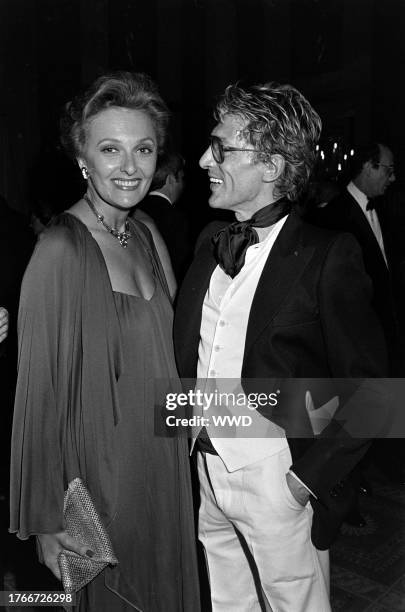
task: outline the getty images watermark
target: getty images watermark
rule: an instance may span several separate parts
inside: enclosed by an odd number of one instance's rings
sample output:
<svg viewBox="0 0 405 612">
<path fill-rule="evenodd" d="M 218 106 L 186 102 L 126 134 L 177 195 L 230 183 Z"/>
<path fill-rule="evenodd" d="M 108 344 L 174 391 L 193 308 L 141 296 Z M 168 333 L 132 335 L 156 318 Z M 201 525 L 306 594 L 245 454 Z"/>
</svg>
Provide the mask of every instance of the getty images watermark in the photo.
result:
<svg viewBox="0 0 405 612">
<path fill-rule="evenodd" d="M 207 428 L 210 437 L 230 437 L 267 438 L 283 436 L 298 438 L 307 438 L 320 436 L 334 438 L 337 434 L 354 438 L 405 438 L 405 412 L 403 408 L 405 395 L 405 379 L 311 378 L 274 378 L 208 379 L 154 379 L 150 381 L 150 393 L 154 395 L 155 415 L 155 433 L 159 436 L 181 436 L 194 437 L 198 429 Z"/>
<path fill-rule="evenodd" d="M 244 410 L 255 411 L 259 408 L 271 408 L 277 406 L 280 391 L 269 393 L 250 393 L 246 394 L 242 391 L 223 392 L 217 389 L 210 391 L 203 391 L 198 388 L 187 392 L 173 393 L 167 393 L 165 402 L 165 406 L 168 411 L 174 411 L 179 408 L 190 408 L 194 414 L 188 417 L 170 414 L 165 418 L 167 427 L 251 427 L 255 418 Z"/>
</svg>

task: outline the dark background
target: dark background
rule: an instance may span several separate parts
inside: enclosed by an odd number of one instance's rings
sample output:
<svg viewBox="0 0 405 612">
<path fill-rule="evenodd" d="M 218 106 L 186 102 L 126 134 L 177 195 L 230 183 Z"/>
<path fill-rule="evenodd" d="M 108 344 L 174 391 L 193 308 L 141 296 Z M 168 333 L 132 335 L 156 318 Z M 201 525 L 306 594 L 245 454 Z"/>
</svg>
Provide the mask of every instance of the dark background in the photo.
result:
<svg viewBox="0 0 405 612">
<path fill-rule="evenodd" d="M 397 184 L 403 182 L 405 159 L 404 119 L 405 0 L 0 0 L 0 191 L 15 209 L 26 212 L 37 197 L 51 201 L 57 211 L 71 205 L 82 189 L 78 171 L 57 149 L 57 122 L 61 106 L 84 85 L 88 84 L 98 75 L 110 69 L 126 69 L 149 72 L 157 81 L 174 114 L 174 128 L 178 145 L 188 163 L 189 206 L 201 208 L 206 200 L 208 183 L 196 163 L 206 146 L 211 123 L 211 110 L 216 98 L 228 83 L 240 79 L 251 81 L 277 80 L 291 83 L 301 89 L 321 115 L 324 124 L 323 147 L 330 152 L 333 142 L 337 142 L 341 155 L 370 137 L 385 140 L 396 154 Z"/>
</svg>

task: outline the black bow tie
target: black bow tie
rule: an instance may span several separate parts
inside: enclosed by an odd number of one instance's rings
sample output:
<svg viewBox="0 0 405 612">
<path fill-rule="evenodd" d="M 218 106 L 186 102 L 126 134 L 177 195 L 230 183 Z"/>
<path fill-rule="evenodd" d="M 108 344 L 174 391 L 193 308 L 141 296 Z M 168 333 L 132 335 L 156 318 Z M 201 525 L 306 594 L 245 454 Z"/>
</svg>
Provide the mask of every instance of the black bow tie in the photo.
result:
<svg viewBox="0 0 405 612">
<path fill-rule="evenodd" d="M 290 212 L 291 208 L 291 204 L 288 200 L 283 198 L 275 202 L 264 207 L 255 213 L 250 220 L 239 222 L 234 222 L 218 232 L 213 238 L 214 248 L 214 254 L 217 262 L 224 272 L 233 278 L 238 274 L 244 265 L 246 252 L 249 247 L 259 242 L 259 237 L 254 227 L 264 228 L 273 225 L 279 220 Z"/>
<path fill-rule="evenodd" d="M 370 211 L 375 209 L 375 204 L 373 200 L 369 200 L 367 203 L 366 208 L 367 211 Z"/>
</svg>

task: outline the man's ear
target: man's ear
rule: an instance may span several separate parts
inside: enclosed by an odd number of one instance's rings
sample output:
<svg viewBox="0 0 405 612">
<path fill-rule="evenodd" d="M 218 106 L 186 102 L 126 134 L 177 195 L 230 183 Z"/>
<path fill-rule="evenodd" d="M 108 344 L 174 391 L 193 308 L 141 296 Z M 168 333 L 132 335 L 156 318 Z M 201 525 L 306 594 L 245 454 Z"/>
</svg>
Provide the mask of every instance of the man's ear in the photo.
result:
<svg viewBox="0 0 405 612">
<path fill-rule="evenodd" d="M 175 178 L 173 174 L 169 173 L 166 178 L 165 185 L 166 186 L 170 188 L 171 187 L 172 187 L 175 182 Z"/>
<path fill-rule="evenodd" d="M 285 160 L 282 155 L 278 154 L 273 154 L 269 162 L 265 164 L 266 168 L 263 175 L 263 182 L 273 182 L 281 176 L 284 171 L 285 165 Z"/>
<path fill-rule="evenodd" d="M 365 172 L 366 175 L 369 175 L 374 168 L 372 163 L 371 160 L 369 160 L 364 163 L 362 168 L 362 172 Z"/>
</svg>

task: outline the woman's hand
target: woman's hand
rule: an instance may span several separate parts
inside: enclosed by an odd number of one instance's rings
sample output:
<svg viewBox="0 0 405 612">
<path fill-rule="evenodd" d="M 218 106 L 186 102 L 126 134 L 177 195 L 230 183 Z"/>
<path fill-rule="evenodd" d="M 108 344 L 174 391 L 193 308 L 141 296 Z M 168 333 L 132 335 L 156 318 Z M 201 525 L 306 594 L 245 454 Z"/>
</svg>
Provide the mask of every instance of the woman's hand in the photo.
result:
<svg viewBox="0 0 405 612">
<path fill-rule="evenodd" d="M 9 324 L 9 316 L 8 312 L 4 307 L 0 307 L 0 343 L 7 337 Z"/>
<path fill-rule="evenodd" d="M 58 554 L 64 549 L 72 551 L 82 556 L 93 557 L 94 553 L 87 546 L 80 543 L 75 539 L 70 536 L 64 531 L 51 534 L 43 534 L 37 535 L 39 561 L 47 566 L 52 572 L 58 580 L 61 580 L 61 576 L 58 561 Z"/>
</svg>

